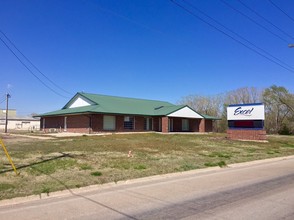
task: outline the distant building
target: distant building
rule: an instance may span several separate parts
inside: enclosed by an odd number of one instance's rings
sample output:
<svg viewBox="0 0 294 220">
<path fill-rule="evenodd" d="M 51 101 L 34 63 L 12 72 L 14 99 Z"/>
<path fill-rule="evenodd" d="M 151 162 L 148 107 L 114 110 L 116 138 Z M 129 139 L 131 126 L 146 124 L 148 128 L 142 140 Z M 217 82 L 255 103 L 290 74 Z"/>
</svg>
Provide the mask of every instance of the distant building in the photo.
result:
<svg viewBox="0 0 294 220">
<path fill-rule="evenodd" d="M 16 110 L 14 109 L 9 109 L 8 112 L 8 118 L 7 123 L 8 121 L 7 128 L 9 130 L 39 130 L 40 128 L 40 119 L 31 117 L 25 117 L 17 116 Z M 5 127 L 6 119 L 6 110 L 4 109 L 0 109 L 0 131 L 4 131 Z"/>
</svg>

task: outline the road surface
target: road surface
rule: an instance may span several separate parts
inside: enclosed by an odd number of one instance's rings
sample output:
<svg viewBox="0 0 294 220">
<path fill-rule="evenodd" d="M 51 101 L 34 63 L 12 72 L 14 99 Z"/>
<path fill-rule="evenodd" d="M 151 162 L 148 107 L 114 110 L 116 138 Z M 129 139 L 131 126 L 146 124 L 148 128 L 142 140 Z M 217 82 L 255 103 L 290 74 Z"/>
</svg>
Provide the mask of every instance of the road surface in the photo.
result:
<svg viewBox="0 0 294 220">
<path fill-rule="evenodd" d="M 232 165 L 227 168 L 214 168 L 146 178 L 113 184 L 93 187 L 81 190 L 70 190 L 66 192 L 58 193 L 43 199 L 31 199 L 31 201 L 19 202 L 22 200 L 4 201 L 0 202 L 0 219 L 11 220 L 24 219 L 22 220 L 43 219 L 166 219 L 263 219 L 269 220 L 274 219 L 294 220 L 294 157 Z"/>
</svg>

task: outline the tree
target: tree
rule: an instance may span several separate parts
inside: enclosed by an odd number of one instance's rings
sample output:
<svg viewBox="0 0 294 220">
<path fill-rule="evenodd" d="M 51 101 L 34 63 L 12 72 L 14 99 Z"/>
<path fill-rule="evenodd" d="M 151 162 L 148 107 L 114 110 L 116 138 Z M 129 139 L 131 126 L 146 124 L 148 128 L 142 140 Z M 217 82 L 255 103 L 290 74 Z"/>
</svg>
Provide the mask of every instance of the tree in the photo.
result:
<svg viewBox="0 0 294 220">
<path fill-rule="evenodd" d="M 183 104 L 188 105 L 196 111 L 202 114 L 214 116 L 220 116 L 222 104 L 222 98 L 220 95 L 212 96 L 188 95 L 190 96 L 183 97 L 179 102 L 179 104 Z"/>
<path fill-rule="evenodd" d="M 278 133 L 282 131 L 283 130 L 288 130 L 289 126 L 292 122 L 291 118 L 293 118 L 294 114 L 294 98 L 293 94 L 290 94 L 288 90 L 285 88 L 274 85 L 269 88 L 265 89 L 263 93 L 263 101 L 265 105 L 266 120 L 265 122 L 266 128 L 269 133 Z"/>
<path fill-rule="evenodd" d="M 261 101 L 262 95 L 262 91 L 254 87 L 244 87 L 228 92 L 225 96 L 225 103 L 226 105 L 235 104 L 243 104 L 256 103 Z"/>
<path fill-rule="evenodd" d="M 208 96 L 193 95 L 189 95 L 189 96 L 184 97 L 177 103 L 182 104 L 184 104 L 189 106 L 201 114 L 213 116 L 221 118 L 222 112 L 222 107 L 223 99 L 222 95 Z M 214 130 L 219 131 L 219 126 L 215 124 L 214 129 Z"/>
</svg>

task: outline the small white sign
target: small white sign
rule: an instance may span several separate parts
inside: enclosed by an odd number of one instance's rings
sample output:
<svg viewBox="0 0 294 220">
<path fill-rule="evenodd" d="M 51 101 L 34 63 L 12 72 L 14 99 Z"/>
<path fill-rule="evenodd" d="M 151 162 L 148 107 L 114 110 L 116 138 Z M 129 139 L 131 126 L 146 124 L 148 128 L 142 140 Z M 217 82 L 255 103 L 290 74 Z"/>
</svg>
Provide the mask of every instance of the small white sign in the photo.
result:
<svg viewBox="0 0 294 220">
<path fill-rule="evenodd" d="M 228 107 L 227 108 L 227 120 L 264 120 L 265 118 L 264 109 L 264 105 L 260 103 L 256 103 L 258 104 L 245 104 L 235 105 L 231 105 Z"/>
</svg>

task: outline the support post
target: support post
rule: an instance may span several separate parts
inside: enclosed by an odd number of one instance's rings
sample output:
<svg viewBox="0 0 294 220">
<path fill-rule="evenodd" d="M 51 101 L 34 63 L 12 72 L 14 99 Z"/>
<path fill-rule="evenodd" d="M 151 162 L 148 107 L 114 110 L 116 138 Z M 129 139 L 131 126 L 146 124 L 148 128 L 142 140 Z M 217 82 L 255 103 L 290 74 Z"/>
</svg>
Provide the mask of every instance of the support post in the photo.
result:
<svg viewBox="0 0 294 220">
<path fill-rule="evenodd" d="M 199 132 L 206 132 L 205 121 L 205 120 L 203 117 L 200 122 L 199 128 Z"/>
<path fill-rule="evenodd" d="M 6 112 L 5 127 L 5 133 L 7 133 L 8 119 L 8 99 L 11 97 L 9 93 L 7 93 L 6 96 Z"/>
<path fill-rule="evenodd" d="M 169 122 L 168 117 L 162 117 L 162 121 L 161 126 L 162 124 L 162 129 L 161 129 L 163 133 L 168 133 L 169 131 Z"/>
<path fill-rule="evenodd" d="M 6 156 L 10 163 L 16 175 L 19 175 L 19 173 L 18 173 L 14 164 L 5 146 L 1 138 L 0 139 L 0 143 L 6 155 Z"/>
</svg>

